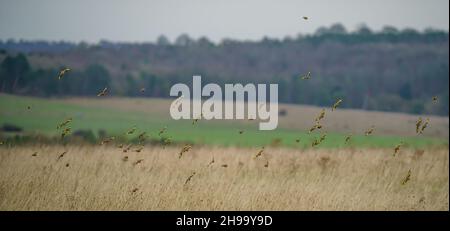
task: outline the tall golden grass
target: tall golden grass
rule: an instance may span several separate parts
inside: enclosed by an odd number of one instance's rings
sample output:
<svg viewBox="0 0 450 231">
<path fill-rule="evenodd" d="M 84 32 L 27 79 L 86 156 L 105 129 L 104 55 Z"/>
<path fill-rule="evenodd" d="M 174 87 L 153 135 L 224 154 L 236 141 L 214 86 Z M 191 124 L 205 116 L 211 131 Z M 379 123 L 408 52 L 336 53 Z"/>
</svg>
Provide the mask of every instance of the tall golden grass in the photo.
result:
<svg viewBox="0 0 450 231">
<path fill-rule="evenodd" d="M 299 150 L 268 147 L 264 149 L 264 158 L 252 158 L 261 149 L 226 147 L 203 147 L 195 146 L 179 160 L 178 155 L 181 147 L 146 147 L 140 152 L 123 153 L 122 149 L 112 146 L 93 146 L 89 145 L 65 146 L 34 145 L 36 146 L 0 147 L 0 210 L 449 210 L 449 149 L 415 150 L 404 148 L 393 158 L 393 149 L 319 149 Z M 403 184 L 411 169 L 410 179 Z M 126 154 L 130 161 L 122 161 Z M 39 152 L 38 156 L 31 156 L 35 152 Z"/>
</svg>

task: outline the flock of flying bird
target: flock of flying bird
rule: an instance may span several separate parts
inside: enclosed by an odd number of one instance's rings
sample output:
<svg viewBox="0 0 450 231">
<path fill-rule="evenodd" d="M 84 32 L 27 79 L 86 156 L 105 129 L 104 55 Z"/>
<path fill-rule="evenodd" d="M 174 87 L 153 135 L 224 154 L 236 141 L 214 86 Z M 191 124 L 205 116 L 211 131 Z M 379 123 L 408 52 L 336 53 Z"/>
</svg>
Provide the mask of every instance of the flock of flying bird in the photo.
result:
<svg viewBox="0 0 450 231">
<path fill-rule="evenodd" d="M 70 134 L 72 128 L 68 125 L 72 122 L 72 118 L 68 118 L 56 126 L 57 130 L 61 130 L 61 139 Z M 326 112 L 323 108 L 314 120 L 314 124 L 308 131 L 309 134 L 316 130 L 321 130 L 323 127 L 321 122 L 325 117 Z M 416 134 L 422 134 L 429 123 L 429 117 L 424 122 L 421 116 L 416 123 Z M 143 143 L 148 136 L 145 131 L 137 135 L 139 147 L 133 150 L 136 152 L 141 152 L 144 147 Z M 164 149 L 166 145 L 171 144 L 171 139 L 162 136 L 166 132 L 167 128 L 166 126 L 159 130 L 158 135 L 162 141 Z M 325 131 L 318 139 L 314 139 L 311 146 L 314 147 L 322 143 L 326 138 L 327 134 Z M 179 159 L 193 147 L 188 144 L 183 146 L 178 156 Z M 122 149 L 125 154 L 130 151 L 133 144 L 126 145 L 120 143 L 117 147 Z M 60 71 L 58 77 L 59 81 L 63 78 L 65 74 L 72 69 L 65 68 Z M 337 108 L 343 101 L 342 99 L 338 99 L 331 107 L 331 111 L 335 111 Z M 100 145 L 107 144 L 115 140 L 114 135 L 101 141 Z M 405 144 L 401 141 L 394 149 L 393 157 L 394 156 L 399 153 L 401 146 Z M 134 126 L 124 133 L 127 135 L 133 135 L 137 130 L 138 127 Z M 97 94 L 98 97 L 104 96 L 108 94 L 108 88 L 106 87 Z M 371 135 L 374 131 L 376 127 L 372 126 L 365 131 L 365 136 Z M 264 152 L 264 146 L 256 154 L 253 159 L 256 159 L 262 156 Z M 411 170 L 409 170 L 407 175 L 402 182 L 402 185 L 409 181 L 411 174 Z M 301 76 L 301 80 L 306 80 L 311 79 L 311 72 L 306 73 L 308 74 Z M 194 170 L 185 181 L 185 185 L 191 180 L 196 173 Z M 345 141 L 346 145 L 350 141 L 353 134 L 350 134 L 345 137 Z M 142 163 L 145 159 L 139 159 L 133 163 L 134 166 Z M 58 156 L 57 161 L 64 157 L 67 152 L 66 150 Z M 199 115 L 201 117 L 193 119 L 192 124 L 194 126 L 203 115 Z M 215 163 L 214 156 L 207 166 L 208 167 Z M 269 164 L 267 157 L 264 167 L 268 168 Z M 128 156 L 124 156 L 121 161 L 128 161 Z M 182 95 L 175 102 L 175 106 L 183 97 Z M 431 99 L 435 102 L 439 99 L 435 96 Z M 220 166 L 226 168 L 228 164 L 223 164 Z M 243 134 L 244 130 L 240 130 L 238 134 Z M 295 139 L 296 143 L 300 143 L 300 139 Z M 33 156 L 37 156 L 37 151 L 31 155 Z M 140 91 L 144 92 L 146 88 L 141 88 Z M 136 188 L 131 191 L 136 193 L 137 189 Z M 65 167 L 69 167 L 69 163 L 66 163 Z M 32 109 L 29 105 L 27 109 Z M 250 118 L 249 120 L 255 120 Z"/>
<path fill-rule="evenodd" d="M 68 125 L 72 122 L 72 118 L 69 118 L 57 125 L 57 130 L 61 130 L 61 138 L 63 138 L 70 134 L 72 128 Z M 323 128 L 320 122 L 325 116 L 325 109 L 322 109 L 318 116 L 314 119 L 315 123 L 308 131 L 309 134 L 316 130 L 319 130 Z M 424 130 L 429 124 L 429 118 L 427 118 L 425 122 L 420 116 L 416 123 L 416 134 L 422 134 Z M 144 146 L 143 143 L 148 136 L 145 131 L 138 135 L 139 148 L 133 150 L 136 152 L 141 152 Z M 166 126 L 159 131 L 158 135 L 162 140 L 164 149 L 166 145 L 171 144 L 171 139 L 161 136 L 166 132 L 167 128 Z M 317 139 L 314 139 L 311 146 L 314 147 L 322 143 L 326 138 L 327 134 L 326 132 Z M 187 144 L 182 149 L 179 153 L 178 158 L 182 158 L 183 154 L 191 150 L 192 146 Z M 63 68 L 58 75 L 58 79 L 60 80 L 72 69 L 68 68 Z M 116 147 L 123 149 L 122 150 L 125 154 L 131 150 L 132 144 L 125 146 L 121 144 Z M 337 108 L 343 101 L 342 99 L 338 99 L 331 107 L 331 111 L 335 111 Z M 100 144 L 103 145 L 115 140 L 114 136 L 101 140 Z M 106 87 L 97 94 L 98 97 L 105 96 L 108 94 L 108 88 Z M 365 131 L 365 136 L 371 135 L 374 131 L 376 127 L 372 126 Z M 399 153 L 401 146 L 405 143 L 401 142 L 394 149 L 394 156 Z M 130 135 L 135 133 L 137 129 L 135 125 L 124 134 Z M 311 72 L 306 73 L 308 74 L 301 76 L 302 81 L 311 79 Z M 256 159 L 263 155 L 264 147 L 261 148 L 254 157 Z M 409 181 L 411 174 L 411 170 L 409 170 L 407 176 L 401 183 L 404 184 Z M 196 173 L 195 171 L 185 180 L 185 186 L 192 178 Z M 353 134 L 350 134 L 345 137 L 345 144 L 350 141 Z M 133 166 L 143 162 L 145 159 L 140 159 L 133 163 Z M 66 150 L 58 156 L 58 162 L 67 152 Z M 200 118 L 193 119 L 192 125 L 195 125 L 202 116 L 201 114 Z M 214 156 L 207 166 L 208 167 L 215 163 Z M 269 164 L 267 157 L 264 167 L 268 168 Z M 123 156 L 122 161 L 128 161 L 128 156 Z M 438 100 L 436 95 L 432 99 L 434 103 Z M 180 96 L 175 102 L 176 103 L 184 96 Z M 223 164 L 220 166 L 226 168 L 228 164 Z M 240 130 L 238 134 L 243 134 L 244 130 Z M 33 156 L 37 156 L 37 151 L 31 155 Z M 303 19 L 308 21 L 308 17 L 304 16 Z M 140 91 L 144 92 L 146 88 L 141 88 Z M 295 142 L 299 143 L 301 139 L 296 139 Z M 136 188 L 131 191 L 135 193 L 138 189 Z M 69 163 L 66 163 L 65 167 L 69 167 Z M 26 107 L 30 110 L 30 106 Z M 2 140 L 0 144 L 4 144 Z M 248 120 L 255 120 L 251 118 Z"/>
</svg>

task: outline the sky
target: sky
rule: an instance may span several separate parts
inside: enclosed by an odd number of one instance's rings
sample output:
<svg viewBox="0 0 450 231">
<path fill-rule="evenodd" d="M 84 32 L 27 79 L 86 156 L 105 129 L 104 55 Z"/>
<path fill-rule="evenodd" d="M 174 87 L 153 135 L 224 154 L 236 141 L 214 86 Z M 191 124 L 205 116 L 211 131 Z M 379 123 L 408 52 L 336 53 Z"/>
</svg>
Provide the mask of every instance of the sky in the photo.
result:
<svg viewBox="0 0 450 231">
<path fill-rule="evenodd" d="M 177 0 L 50 0 L 0 0 L 0 40 L 15 39 L 84 42 L 94 43 L 103 39 L 116 42 L 154 42 L 160 34 L 165 34 L 171 41 L 184 32 L 195 38 L 205 36 L 216 43 L 225 38 L 244 40 L 259 40 L 265 36 L 272 38 L 296 37 L 299 33 L 304 34 L 312 33 L 322 26 L 328 26 L 340 22 L 349 30 L 353 30 L 363 23 L 374 30 L 379 30 L 386 25 L 391 25 L 401 29 L 410 28 L 421 30 L 429 27 L 449 31 L 449 0 L 443 0 L 295 0 Z M 308 16 L 309 20 L 303 20 L 302 16 Z"/>
</svg>

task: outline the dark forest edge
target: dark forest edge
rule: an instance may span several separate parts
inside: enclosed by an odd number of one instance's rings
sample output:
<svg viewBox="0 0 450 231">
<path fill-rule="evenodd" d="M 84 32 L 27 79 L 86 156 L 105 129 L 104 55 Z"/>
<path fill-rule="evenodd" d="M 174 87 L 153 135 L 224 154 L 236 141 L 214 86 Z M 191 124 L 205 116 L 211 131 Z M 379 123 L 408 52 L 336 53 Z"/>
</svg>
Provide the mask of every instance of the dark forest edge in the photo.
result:
<svg viewBox="0 0 450 231">
<path fill-rule="evenodd" d="M 35 41 L 0 41 L 0 92 L 43 97 L 58 96 L 95 96 L 103 87 L 108 87 L 112 96 L 168 97 L 170 86 L 176 83 L 190 84 L 193 75 L 202 75 L 203 84 L 212 82 L 221 85 L 228 83 L 279 83 L 279 100 L 283 103 L 306 104 L 322 106 L 330 106 L 338 97 L 343 99 L 342 108 L 360 108 L 368 110 L 391 111 L 418 114 L 449 115 L 449 58 L 448 54 L 449 42 L 448 32 L 430 29 L 421 32 L 410 29 L 399 30 L 393 27 L 386 27 L 377 33 L 364 26 L 353 32 L 349 32 L 339 23 L 328 28 L 320 27 L 314 35 L 300 35 L 296 38 L 287 37 L 282 40 L 267 38 L 257 41 L 241 41 L 226 39 L 216 45 L 204 37 L 195 40 L 185 34 L 181 35 L 172 43 L 164 36 L 160 36 L 156 43 L 117 43 L 102 41 L 97 44 Z M 71 67 L 72 71 L 59 82 L 57 77 L 59 70 L 64 67 Z M 310 71 L 313 77 L 308 81 L 303 81 L 298 77 Z M 435 103 L 430 99 L 438 95 L 439 101 Z"/>
</svg>

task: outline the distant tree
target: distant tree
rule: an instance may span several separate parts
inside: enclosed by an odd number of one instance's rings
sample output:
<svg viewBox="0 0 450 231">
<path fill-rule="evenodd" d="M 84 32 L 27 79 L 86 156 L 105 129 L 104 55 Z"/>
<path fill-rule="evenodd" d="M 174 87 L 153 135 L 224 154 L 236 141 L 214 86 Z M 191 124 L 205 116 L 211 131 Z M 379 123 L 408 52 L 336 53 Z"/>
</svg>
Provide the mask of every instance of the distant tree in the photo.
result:
<svg viewBox="0 0 450 231">
<path fill-rule="evenodd" d="M 346 28 L 341 24 L 339 23 L 335 23 L 337 24 L 333 24 L 328 30 L 328 33 L 333 34 L 346 34 L 347 32 Z"/>
<path fill-rule="evenodd" d="M 168 38 L 164 35 L 160 35 L 157 39 L 157 45 L 162 46 L 166 46 L 170 45 L 170 42 Z"/>
<path fill-rule="evenodd" d="M 392 26 L 384 26 L 381 31 L 382 34 L 398 34 L 399 32 L 400 31 L 396 28 Z"/>
<path fill-rule="evenodd" d="M 371 35 L 372 33 L 371 29 L 366 25 L 364 24 L 360 24 L 357 29 L 356 32 L 357 34 L 362 35 Z"/>
<path fill-rule="evenodd" d="M 186 34 L 182 34 L 176 38 L 175 43 L 178 46 L 187 46 L 192 44 L 193 42 L 193 40 L 189 37 L 190 36 Z"/>
<path fill-rule="evenodd" d="M 1 74 L 0 83 L 1 87 L 1 91 L 10 92 L 15 92 L 18 88 L 26 85 L 27 80 L 26 78 L 30 71 L 31 67 L 25 55 L 21 53 L 14 57 L 10 56 L 6 57 L 1 64 L 0 69 Z"/>
</svg>

